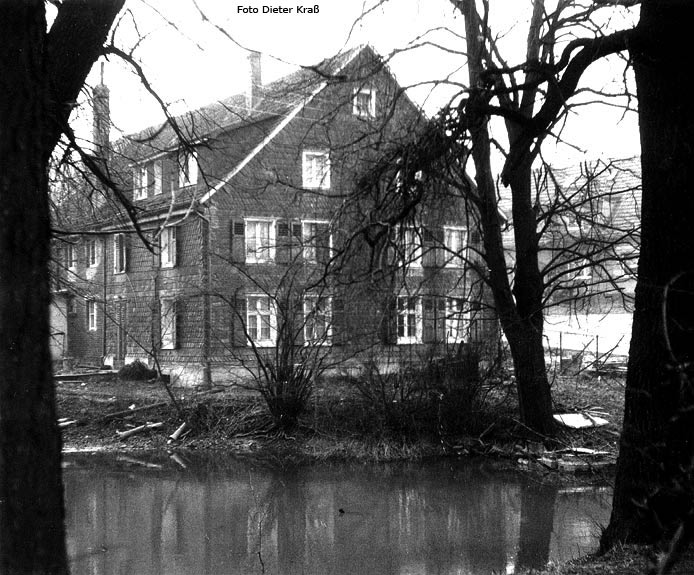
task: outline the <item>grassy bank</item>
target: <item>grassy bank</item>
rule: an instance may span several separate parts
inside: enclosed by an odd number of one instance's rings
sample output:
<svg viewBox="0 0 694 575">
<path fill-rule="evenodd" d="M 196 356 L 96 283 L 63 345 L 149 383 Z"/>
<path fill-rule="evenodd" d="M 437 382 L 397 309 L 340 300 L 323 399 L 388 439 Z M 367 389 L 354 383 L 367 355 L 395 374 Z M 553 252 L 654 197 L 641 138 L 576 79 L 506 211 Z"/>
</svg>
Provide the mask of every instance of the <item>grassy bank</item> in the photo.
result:
<svg viewBox="0 0 694 575">
<path fill-rule="evenodd" d="M 378 401 L 344 382 L 332 381 L 316 389 L 297 427 L 290 432 L 279 432 L 259 395 L 231 387 L 220 387 L 208 392 L 199 393 L 189 389 L 173 388 L 174 403 L 161 383 L 121 380 L 115 376 L 103 379 L 85 377 L 80 381 L 58 382 L 58 416 L 70 422 L 63 430 L 65 448 L 71 449 L 129 450 L 178 448 L 193 449 L 223 449 L 245 452 L 263 450 L 285 453 L 287 458 L 311 461 L 332 459 L 370 461 L 413 460 L 436 456 L 484 456 L 505 457 L 513 461 L 525 459 L 543 441 L 528 432 L 517 419 L 514 389 L 505 382 L 479 388 L 474 395 L 415 394 L 389 401 Z M 583 447 L 615 453 L 623 409 L 623 382 L 616 378 L 575 377 L 554 379 L 555 411 L 572 412 L 592 409 L 602 413 L 610 422 L 607 426 L 582 430 L 562 429 L 556 440 L 543 442 L 548 449 Z M 118 434 L 150 422 L 161 423 L 160 427 L 123 438 Z M 178 441 L 170 442 L 169 437 L 185 421 L 188 428 Z"/>
</svg>

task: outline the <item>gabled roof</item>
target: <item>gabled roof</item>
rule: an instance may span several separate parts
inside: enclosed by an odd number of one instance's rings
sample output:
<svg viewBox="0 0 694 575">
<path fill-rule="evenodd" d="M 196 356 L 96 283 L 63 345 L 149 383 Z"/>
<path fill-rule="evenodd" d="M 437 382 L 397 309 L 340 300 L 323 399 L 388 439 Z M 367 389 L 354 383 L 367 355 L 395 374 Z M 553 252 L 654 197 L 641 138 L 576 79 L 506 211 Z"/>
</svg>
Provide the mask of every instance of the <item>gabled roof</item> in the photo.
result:
<svg viewBox="0 0 694 575">
<path fill-rule="evenodd" d="M 363 51 L 369 51 L 375 61 L 380 63 L 380 59 L 369 46 L 361 46 L 329 58 L 313 66 L 308 66 L 263 86 L 261 92 L 261 98 L 256 107 L 249 110 L 245 93 L 237 94 L 183 114 L 172 119 L 185 138 L 192 142 L 198 142 L 221 131 L 271 118 L 281 117 L 289 113 L 298 106 L 305 105 L 308 100 L 329 83 L 335 83 L 345 79 L 341 74 L 345 66 Z M 125 137 L 114 144 L 114 148 L 119 155 L 135 161 L 178 148 L 180 143 L 178 135 L 171 121 Z M 376 68 L 365 72 L 372 73 Z"/>
<path fill-rule="evenodd" d="M 358 83 L 387 68 L 379 55 L 366 44 L 329 58 L 313 66 L 307 66 L 262 87 L 259 101 L 254 108 L 248 109 L 246 94 L 238 94 L 181 115 L 169 122 L 148 128 L 138 133 L 122 138 L 114 144 L 111 164 L 114 170 L 125 174 L 129 173 L 127 166 L 173 152 L 181 147 L 178 130 L 192 146 L 216 146 L 216 135 L 230 136 L 234 144 L 224 146 L 226 173 L 208 174 L 195 186 L 189 186 L 178 191 L 173 199 L 169 193 L 134 202 L 135 209 L 140 211 L 140 220 L 155 219 L 165 213 L 172 215 L 186 213 L 196 205 L 207 201 L 226 185 L 296 117 L 310 102 L 328 86 L 345 82 Z M 106 206 L 92 226 L 121 227 L 126 224 L 120 209 Z M 347 69 L 350 63 L 357 60 L 360 65 Z"/>
</svg>

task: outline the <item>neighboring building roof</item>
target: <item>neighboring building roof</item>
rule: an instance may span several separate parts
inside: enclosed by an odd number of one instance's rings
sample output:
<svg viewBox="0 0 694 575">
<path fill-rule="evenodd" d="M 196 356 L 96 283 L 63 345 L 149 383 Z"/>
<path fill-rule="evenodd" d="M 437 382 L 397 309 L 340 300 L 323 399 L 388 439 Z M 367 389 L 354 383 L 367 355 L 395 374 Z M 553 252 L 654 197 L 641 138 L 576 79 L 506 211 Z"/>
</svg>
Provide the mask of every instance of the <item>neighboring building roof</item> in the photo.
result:
<svg viewBox="0 0 694 575">
<path fill-rule="evenodd" d="M 613 226 L 622 228 L 631 225 L 638 225 L 640 218 L 641 194 L 641 168 L 640 157 L 633 157 L 624 159 L 600 160 L 585 162 L 563 169 L 552 169 L 552 175 L 556 185 L 548 186 L 548 194 L 555 195 L 557 187 L 561 187 L 566 196 L 582 188 L 586 188 L 590 181 L 590 192 L 593 197 L 604 197 L 609 199 L 609 220 Z"/>
</svg>

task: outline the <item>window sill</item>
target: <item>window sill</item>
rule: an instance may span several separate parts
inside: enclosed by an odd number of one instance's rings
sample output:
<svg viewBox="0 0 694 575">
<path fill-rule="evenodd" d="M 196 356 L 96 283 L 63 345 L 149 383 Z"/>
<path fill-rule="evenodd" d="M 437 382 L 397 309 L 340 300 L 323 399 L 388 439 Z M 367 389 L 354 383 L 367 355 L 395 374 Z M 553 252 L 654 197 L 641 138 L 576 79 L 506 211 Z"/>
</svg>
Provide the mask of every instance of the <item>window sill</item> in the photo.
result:
<svg viewBox="0 0 694 575">
<path fill-rule="evenodd" d="M 305 341 L 302 346 L 306 348 L 311 347 L 329 347 L 333 346 L 333 343 L 330 337 L 324 341 L 323 340 L 315 341 Z"/>
<path fill-rule="evenodd" d="M 251 342 L 249 341 L 247 345 L 249 347 L 253 347 L 253 345 L 258 348 L 268 348 L 275 347 L 275 342 L 270 340 L 263 340 L 259 341 Z"/>
<path fill-rule="evenodd" d="M 399 337 L 397 340 L 397 345 L 410 345 L 421 344 L 422 342 L 421 338 L 413 337 Z"/>
</svg>

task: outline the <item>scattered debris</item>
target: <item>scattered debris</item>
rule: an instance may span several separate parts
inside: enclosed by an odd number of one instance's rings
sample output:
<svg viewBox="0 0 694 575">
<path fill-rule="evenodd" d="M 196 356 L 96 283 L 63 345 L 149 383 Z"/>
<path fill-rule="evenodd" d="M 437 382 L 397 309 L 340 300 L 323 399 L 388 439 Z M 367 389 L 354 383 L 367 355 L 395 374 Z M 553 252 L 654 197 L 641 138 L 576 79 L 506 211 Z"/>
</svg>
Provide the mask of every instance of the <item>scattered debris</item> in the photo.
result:
<svg viewBox="0 0 694 575">
<path fill-rule="evenodd" d="M 184 432 L 187 428 L 188 426 L 187 422 L 183 422 L 169 437 L 169 441 L 168 439 L 167 443 L 171 443 L 179 440 Z"/>
<path fill-rule="evenodd" d="M 116 419 L 124 416 L 128 416 L 134 413 L 140 412 L 161 407 L 168 405 L 168 402 L 163 401 L 136 408 L 130 408 L 130 407 L 126 410 L 112 413 L 106 415 L 101 418 L 101 421 L 107 421 L 111 419 Z"/>
<path fill-rule="evenodd" d="M 610 451 L 605 451 L 597 450 L 589 448 L 581 447 L 571 447 L 565 448 L 547 453 L 565 453 L 577 455 L 596 456 L 606 456 L 610 455 Z"/>
<path fill-rule="evenodd" d="M 130 437 L 136 434 L 147 430 L 158 429 L 164 426 L 164 422 L 159 422 L 155 423 L 147 423 L 143 425 L 136 427 L 126 431 L 118 431 L 116 432 L 120 440 L 121 439 L 125 439 Z"/>
<path fill-rule="evenodd" d="M 592 415 L 587 412 L 583 412 L 579 413 L 554 414 L 554 419 L 565 426 L 574 429 L 578 429 L 603 426 L 608 424 L 609 421 L 596 415 Z"/>
</svg>

